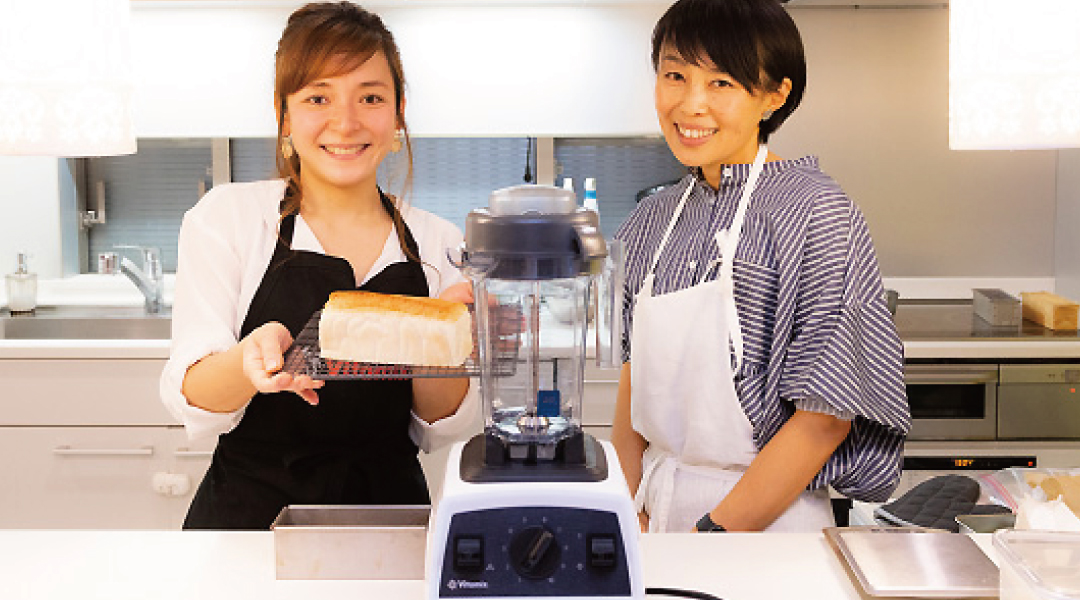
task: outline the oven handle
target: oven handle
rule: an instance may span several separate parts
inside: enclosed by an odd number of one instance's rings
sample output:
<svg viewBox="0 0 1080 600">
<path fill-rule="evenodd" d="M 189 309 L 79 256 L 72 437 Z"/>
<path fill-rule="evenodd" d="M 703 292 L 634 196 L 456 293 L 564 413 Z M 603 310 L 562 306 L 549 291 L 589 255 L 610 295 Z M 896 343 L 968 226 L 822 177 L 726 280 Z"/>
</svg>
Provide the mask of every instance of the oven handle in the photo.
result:
<svg viewBox="0 0 1080 600">
<path fill-rule="evenodd" d="M 905 374 L 905 384 L 942 384 L 963 385 L 993 383 L 998 382 L 998 376 L 996 372 L 963 371 L 930 373 L 924 372 Z"/>
</svg>

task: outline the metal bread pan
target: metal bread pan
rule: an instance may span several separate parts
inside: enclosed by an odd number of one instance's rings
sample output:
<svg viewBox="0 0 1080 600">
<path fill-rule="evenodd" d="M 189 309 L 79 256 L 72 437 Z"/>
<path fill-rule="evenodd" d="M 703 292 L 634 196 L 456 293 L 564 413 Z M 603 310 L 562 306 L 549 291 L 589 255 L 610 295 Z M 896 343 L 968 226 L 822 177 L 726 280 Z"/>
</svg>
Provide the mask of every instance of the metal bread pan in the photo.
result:
<svg viewBox="0 0 1080 600">
<path fill-rule="evenodd" d="M 272 525 L 275 549 L 277 579 L 423 580 L 424 564 L 430 505 L 411 506 L 291 505 L 283 509 Z"/>
</svg>

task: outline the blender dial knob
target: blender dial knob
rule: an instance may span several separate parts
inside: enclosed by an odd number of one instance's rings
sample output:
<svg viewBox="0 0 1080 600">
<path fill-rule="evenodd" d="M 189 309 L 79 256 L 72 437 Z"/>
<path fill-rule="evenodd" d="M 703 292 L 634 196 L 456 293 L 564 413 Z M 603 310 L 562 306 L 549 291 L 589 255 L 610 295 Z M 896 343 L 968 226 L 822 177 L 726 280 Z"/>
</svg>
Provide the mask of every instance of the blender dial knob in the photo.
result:
<svg viewBox="0 0 1080 600">
<path fill-rule="evenodd" d="M 531 579 L 541 579 L 549 577 L 554 573 L 559 563 L 561 552 L 554 534 L 545 527 L 529 527 L 516 534 L 511 542 L 509 551 L 513 568 L 520 576 Z"/>
</svg>

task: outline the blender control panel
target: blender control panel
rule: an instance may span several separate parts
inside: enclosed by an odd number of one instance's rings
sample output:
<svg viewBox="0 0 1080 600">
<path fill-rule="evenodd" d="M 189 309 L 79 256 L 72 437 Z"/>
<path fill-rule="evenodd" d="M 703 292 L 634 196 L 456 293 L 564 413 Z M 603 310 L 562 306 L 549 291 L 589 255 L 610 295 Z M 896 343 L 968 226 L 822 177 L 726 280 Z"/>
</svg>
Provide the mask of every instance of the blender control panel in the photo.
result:
<svg viewBox="0 0 1080 600">
<path fill-rule="evenodd" d="M 590 596 L 629 597 L 631 593 L 629 572 L 618 517 L 614 512 L 582 508 L 517 506 L 458 513 L 452 517 L 443 560 L 439 596 L 443 598 L 549 596 Z"/>
</svg>

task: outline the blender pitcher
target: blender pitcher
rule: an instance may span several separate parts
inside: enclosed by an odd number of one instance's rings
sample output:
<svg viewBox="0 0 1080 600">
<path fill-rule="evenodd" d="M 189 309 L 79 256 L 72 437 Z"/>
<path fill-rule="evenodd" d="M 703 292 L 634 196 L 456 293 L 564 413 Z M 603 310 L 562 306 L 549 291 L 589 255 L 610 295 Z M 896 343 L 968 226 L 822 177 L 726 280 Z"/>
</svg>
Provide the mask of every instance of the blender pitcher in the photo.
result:
<svg viewBox="0 0 1080 600">
<path fill-rule="evenodd" d="M 601 364 L 612 365 L 618 348 L 621 299 L 621 256 L 601 237 L 597 213 L 578 207 L 572 191 L 548 186 L 520 185 L 492 192 L 488 207 L 472 211 L 467 217 L 461 257 L 462 270 L 474 285 L 478 355 L 486 440 L 484 462 L 490 466 L 514 461 L 532 464 L 548 461 L 580 463 L 586 450 L 581 423 L 585 360 L 592 355 Z M 505 369 L 505 361 L 513 361 L 513 368 Z"/>
</svg>

